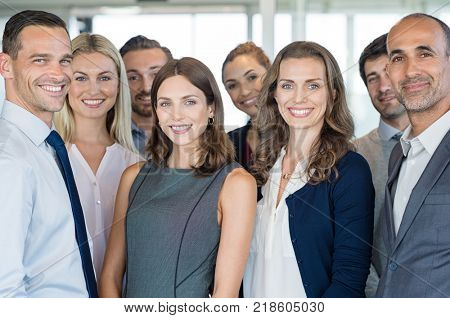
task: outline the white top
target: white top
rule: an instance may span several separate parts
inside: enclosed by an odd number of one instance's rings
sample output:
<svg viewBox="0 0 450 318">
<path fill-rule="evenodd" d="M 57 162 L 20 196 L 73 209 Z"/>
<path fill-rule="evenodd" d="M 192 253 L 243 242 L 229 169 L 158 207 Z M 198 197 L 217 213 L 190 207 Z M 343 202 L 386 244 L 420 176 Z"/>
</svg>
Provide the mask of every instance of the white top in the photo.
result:
<svg viewBox="0 0 450 318">
<path fill-rule="evenodd" d="M 277 207 L 276 203 L 281 177 L 282 160 L 286 150 L 282 149 L 280 155 L 271 170 L 268 182 L 261 188 L 263 197 L 258 203 L 254 232 L 244 278 L 244 297 L 266 297 L 275 298 L 279 297 L 300 298 L 306 298 L 306 296 L 291 240 L 289 227 L 288 208 L 285 201 L 286 197 L 302 188 L 305 184 L 304 178 L 300 178 L 300 174 L 305 170 L 306 166 L 305 162 L 299 162 L 293 174 L 288 182 Z"/>
<path fill-rule="evenodd" d="M 100 277 L 108 238 L 113 219 L 115 199 L 121 177 L 124 170 L 131 165 L 142 160 L 139 155 L 132 152 L 117 143 L 107 147 L 97 172 L 96 176 L 74 143 L 68 146 L 68 153 L 78 190 L 89 234 L 92 238 L 93 252 L 93 262 L 97 277 Z"/>
<path fill-rule="evenodd" d="M 400 140 L 403 153 L 405 157 L 400 169 L 393 206 L 393 212 L 395 231 L 398 232 L 406 207 L 413 189 L 418 181 L 435 151 L 450 128 L 450 111 L 446 111 L 448 112 L 442 116 L 418 136 L 410 139 L 411 125 L 406 129 Z"/>
<path fill-rule="evenodd" d="M 75 226 L 69 197 L 62 174 L 57 164 L 54 149 L 44 141 L 51 131 L 45 123 L 26 110 L 5 100 L 0 121 L 0 253 L 0 297 L 88 297 L 80 254 L 75 236 Z"/>
</svg>

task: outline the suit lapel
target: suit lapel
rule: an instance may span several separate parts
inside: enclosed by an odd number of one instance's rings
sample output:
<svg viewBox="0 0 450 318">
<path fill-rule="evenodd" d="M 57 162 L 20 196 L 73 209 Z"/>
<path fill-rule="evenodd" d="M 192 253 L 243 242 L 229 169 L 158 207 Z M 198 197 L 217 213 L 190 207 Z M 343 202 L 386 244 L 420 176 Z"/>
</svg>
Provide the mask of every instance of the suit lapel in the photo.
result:
<svg viewBox="0 0 450 318">
<path fill-rule="evenodd" d="M 402 219 L 392 252 L 394 252 L 404 237 L 409 228 L 410 228 L 426 197 L 436 182 L 447 166 L 450 159 L 450 132 L 447 133 L 439 145 L 412 191 Z"/>
<path fill-rule="evenodd" d="M 393 247 L 395 239 L 395 231 L 393 219 L 393 200 L 392 187 L 394 183 L 397 179 L 400 169 L 402 163 L 404 158 L 402 150 L 400 143 L 397 143 L 392 152 L 390 157 L 389 164 L 389 174 L 385 189 L 384 216 L 384 220 L 386 225 L 385 228 L 387 231 L 387 237 L 388 241 L 386 245 L 390 251 Z"/>
</svg>

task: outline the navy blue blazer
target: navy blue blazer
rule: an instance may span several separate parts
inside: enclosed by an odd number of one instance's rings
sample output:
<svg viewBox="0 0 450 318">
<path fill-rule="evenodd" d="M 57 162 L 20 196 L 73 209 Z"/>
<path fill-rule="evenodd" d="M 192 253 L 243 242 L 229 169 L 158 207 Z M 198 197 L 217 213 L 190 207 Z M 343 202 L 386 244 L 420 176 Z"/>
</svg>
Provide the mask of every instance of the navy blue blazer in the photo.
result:
<svg viewBox="0 0 450 318">
<path fill-rule="evenodd" d="M 314 185 L 309 183 L 299 190 L 286 198 L 289 214 L 289 221 L 290 235 L 307 297 L 365 297 L 364 290 L 370 267 L 372 247 L 374 202 L 374 191 L 370 169 L 365 159 L 354 151 L 349 151 L 337 163 L 338 179 L 333 172 L 330 180 Z"/>
<path fill-rule="evenodd" d="M 251 122 L 249 120 L 245 126 L 244 126 L 228 132 L 228 135 L 233 143 L 235 150 L 235 160 L 242 165 L 245 170 L 249 171 L 250 166 L 250 162 L 245 160 L 245 153 L 247 145 L 247 135 L 249 130 L 251 126 Z"/>
</svg>

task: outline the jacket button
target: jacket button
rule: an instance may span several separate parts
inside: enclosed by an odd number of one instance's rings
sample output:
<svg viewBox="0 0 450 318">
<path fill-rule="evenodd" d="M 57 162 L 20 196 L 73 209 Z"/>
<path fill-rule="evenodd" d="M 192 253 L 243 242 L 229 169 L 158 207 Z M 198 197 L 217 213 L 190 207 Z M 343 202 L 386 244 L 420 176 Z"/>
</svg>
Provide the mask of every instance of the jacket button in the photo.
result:
<svg viewBox="0 0 450 318">
<path fill-rule="evenodd" d="M 305 286 L 303 287 L 308 287 L 309 285 L 309 284 L 305 282 L 303 285 Z"/>
<path fill-rule="evenodd" d="M 389 264 L 389 268 L 391 271 L 395 271 L 398 267 L 398 266 L 394 261 L 390 261 Z"/>
<path fill-rule="evenodd" d="M 289 215 L 290 218 L 293 218 L 293 214 L 291 212 Z"/>
<path fill-rule="evenodd" d="M 302 264 L 303 260 L 302 262 L 302 259 L 298 259 L 297 262 L 300 264 Z"/>
<path fill-rule="evenodd" d="M 293 244 L 294 243 L 296 242 L 296 238 L 294 238 L 291 240 Z"/>
</svg>

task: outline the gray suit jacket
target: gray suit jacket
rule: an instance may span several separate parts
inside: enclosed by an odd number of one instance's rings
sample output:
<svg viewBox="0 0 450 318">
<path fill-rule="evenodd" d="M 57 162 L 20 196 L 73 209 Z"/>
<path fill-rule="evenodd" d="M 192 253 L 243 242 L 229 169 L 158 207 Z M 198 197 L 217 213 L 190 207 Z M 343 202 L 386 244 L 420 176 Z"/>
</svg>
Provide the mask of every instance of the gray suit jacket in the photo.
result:
<svg viewBox="0 0 450 318">
<path fill-rule="evenodd" d="M 450 297 L 450 152 L 450 130 L 444 137 L 429 162 L 413 190 L 409 200 L 397 235 L 395 235 L 393 216 L 393 202 L 396 181 L 404 158 L 400 143 L 395 146 L 392 152 L 389 163 L 389 175 L 386 187 L 382 224 L 388 256 L 388 262 L 380 281 L 377 292 L 377 297 Z"/>
</svg>

